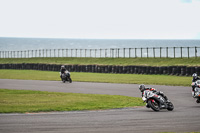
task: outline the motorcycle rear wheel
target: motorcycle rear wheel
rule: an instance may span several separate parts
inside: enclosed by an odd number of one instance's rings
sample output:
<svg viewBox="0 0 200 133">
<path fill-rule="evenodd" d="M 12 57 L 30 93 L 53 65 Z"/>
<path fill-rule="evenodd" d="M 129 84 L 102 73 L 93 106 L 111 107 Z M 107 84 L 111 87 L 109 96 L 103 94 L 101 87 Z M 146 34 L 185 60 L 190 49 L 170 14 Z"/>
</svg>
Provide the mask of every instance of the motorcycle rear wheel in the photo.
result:
<svg viewBox="0 0 200 133">
<path fill-rule="evenodd" d="M 152 110 L 156 111 L 160 111 L 160 107 L 158 102 L 156 101 L 152 102 L 154 101 L 149 100 L 148 103 L 148 104 L 151 108 Z"/>
</svg>

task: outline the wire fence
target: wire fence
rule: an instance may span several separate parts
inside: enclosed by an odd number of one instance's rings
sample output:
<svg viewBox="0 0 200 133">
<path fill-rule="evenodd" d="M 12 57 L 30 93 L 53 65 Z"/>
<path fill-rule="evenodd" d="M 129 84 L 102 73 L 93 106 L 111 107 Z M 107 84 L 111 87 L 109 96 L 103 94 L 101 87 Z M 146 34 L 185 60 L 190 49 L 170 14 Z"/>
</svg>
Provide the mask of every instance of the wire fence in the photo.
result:
<svg viewBox="0 0 200 133">
<path fill-rule="evenodd" d="M 34 50 L 14 51 L 0 51 L 0 58 L 23 58 L 48 57 L 81 57 L 100 58 L 109 58 L 107 57 L 114 58 L 158 58 L 156 57 L 163 58 L 181 58 L 200 57 L 200 47 L 147 47 L 145 48 L 119 48 L 99 49 L 44 49 Z"/>
</svg>

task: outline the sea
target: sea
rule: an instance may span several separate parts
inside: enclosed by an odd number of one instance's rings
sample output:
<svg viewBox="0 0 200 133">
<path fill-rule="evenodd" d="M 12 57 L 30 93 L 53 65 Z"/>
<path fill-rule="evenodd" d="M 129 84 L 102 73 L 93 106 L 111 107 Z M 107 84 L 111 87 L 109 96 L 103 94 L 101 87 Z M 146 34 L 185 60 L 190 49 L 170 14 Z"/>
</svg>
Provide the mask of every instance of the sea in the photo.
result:
<svg viewBox="0 0 200 133">
<path fill-rule="evenodd" d="M 112 49 L 122 48 L 140 48 L 167 47 L 199 47 L 196 52 L 198 52 L 196 54 L 200 56 L 200 40 L 191 40 L 187 39 L 183 40 L 178 39 L 174 40 L 160 39 L 74 39 L 54 38 L 26 38 L 6 37 L 0 37 L 0 51 L 21 51 L 30 50 L 51 49 L 107 49 L 114 48 Z M 173 52 L 170 53 L 173 54 Z"/>
</svg>

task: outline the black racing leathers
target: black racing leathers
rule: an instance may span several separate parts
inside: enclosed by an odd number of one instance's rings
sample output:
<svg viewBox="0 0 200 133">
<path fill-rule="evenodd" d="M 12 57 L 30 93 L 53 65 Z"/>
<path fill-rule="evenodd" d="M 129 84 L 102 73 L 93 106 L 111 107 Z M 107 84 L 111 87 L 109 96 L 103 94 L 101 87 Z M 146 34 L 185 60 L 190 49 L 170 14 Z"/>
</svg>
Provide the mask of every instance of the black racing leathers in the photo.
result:
<svg viewBox="0 0 200 133">
<path fill-rule="evenodd" d="M 192 81 L 193 82 L 197 82 L 195 81 L 200 80 L 200 78 L 198 76 L 197 78 L 193 78 Z M 195 83 L 192 87 L 192 91 L 194 91 L 194 90 L 196 86 L 196 85 Z"/>
</svg>

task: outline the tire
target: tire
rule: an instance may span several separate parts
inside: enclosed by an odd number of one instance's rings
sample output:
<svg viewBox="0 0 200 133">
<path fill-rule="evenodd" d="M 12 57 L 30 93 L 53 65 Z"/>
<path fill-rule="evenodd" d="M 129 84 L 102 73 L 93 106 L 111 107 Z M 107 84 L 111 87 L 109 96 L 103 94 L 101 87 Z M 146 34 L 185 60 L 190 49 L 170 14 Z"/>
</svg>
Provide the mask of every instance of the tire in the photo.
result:
<svg viewBox="0 0 200 133">
<path fill-rule="evenodd" d="M 196 103 L 200 103 L 200 98 L 197 98 Z"/>
<path fill-rule="evenodd" d="M 156 102 L 152 102 L 150 99 L 148 102 L 148 104 L 152 110 L 157 111 L 157 112 L 160 111 L 160 107 L 158 102 L 154 100 Z"/>
<path fill-rule="evenodd" d="M 69 77 L 69 82 L 72 83 L 72 79 L 70 78 Z"/>
<path fill-rule="evenodd" d="M 174 109 L 174 105 L 170 102 L 169 104 L 168 102 L 168 108 L 167 109 L 168 111 L 172 111 Z"/>
</svg>

